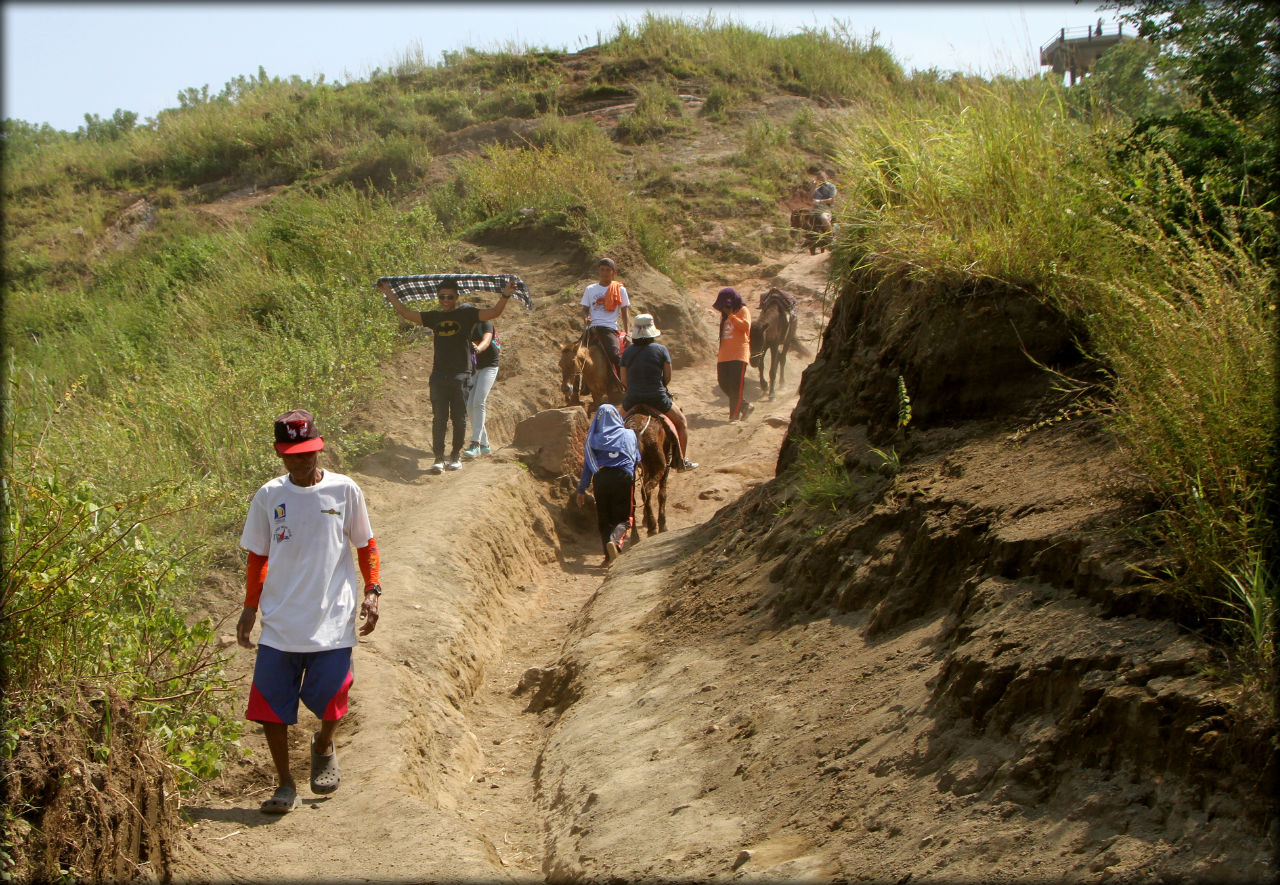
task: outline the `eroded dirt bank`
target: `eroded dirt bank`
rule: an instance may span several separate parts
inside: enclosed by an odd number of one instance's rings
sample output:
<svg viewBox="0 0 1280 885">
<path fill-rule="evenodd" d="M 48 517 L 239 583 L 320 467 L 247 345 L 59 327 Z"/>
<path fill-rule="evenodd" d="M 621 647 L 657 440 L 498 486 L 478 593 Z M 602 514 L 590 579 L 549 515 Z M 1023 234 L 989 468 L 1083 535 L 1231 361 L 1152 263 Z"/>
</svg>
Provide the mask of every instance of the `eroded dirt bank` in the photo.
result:
<svg viewBox="0 0 1280 885">
<path fill-rule="evenodd" d="M 1212 677 L 1214 649 L 1169 620 L 1136 580 L 1124 525 L 1136 513 L 1114 444 L 1094 420 L 1061 422 L 1025 432 L 1057 408 L 1047 376 L 1027 366 L 1024 348 L 1046 364 L 1071 367 L 1070 332 L 999 293 L 912 309 L 920 293 L 903 286 L 844 292 L 805 379 L 779 464 L 797 468 L 802 435 L 831 432 L 860 486 L 839 508 L 801 504 L 790 471 L 694 527 L 623 558 L 593 600 L 561 664 L 579 675 L 543 756 L 539 798 L 549 820 L 548 871 L 559 880 L 712 879 L 937 880 L 1048 879 L 1267 881 L 1275 875 L 1274 740 L 1269 724 L 1238 704 L 1238 692 Z M 895 430 L 897 377 L 908 377 L 916 416 L 910 437 Z M 872 446 L 896 449 L 902 470 L 887 472 Z"/>
</svg>

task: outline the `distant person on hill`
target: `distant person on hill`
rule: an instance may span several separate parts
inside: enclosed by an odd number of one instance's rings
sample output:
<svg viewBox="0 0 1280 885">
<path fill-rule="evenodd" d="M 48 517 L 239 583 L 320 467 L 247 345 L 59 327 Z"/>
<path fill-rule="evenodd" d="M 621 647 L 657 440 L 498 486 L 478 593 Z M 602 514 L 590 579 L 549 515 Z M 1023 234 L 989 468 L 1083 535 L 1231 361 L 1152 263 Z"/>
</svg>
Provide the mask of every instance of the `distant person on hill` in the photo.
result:
<svg viewBox="0 0 1280 885">
<path fill-rule="evenodd" d="M 620 335 L 627 329 L 629 322 L 629 296 L 626 288 L 616 279 L 616 264 L 611 258 L 600 258 L 597 266 L 598 282 L 587 286 L 581 299 L 582 317 L 587 326 L 588 345 L 594 338 L 601 346 L 616 376 L 619 371 L 621 346 Z"/>
<path fill-rule="evenodd" d="M 639 405 L 646 405 L 666 415 L 675 427 L 680 447 L 680 462 L 674 465 L 677 470 L 688 470 L 699 466 L 687 458 L 687 421 L 681 410 L 675 404 L 666 386 L 671 379 L 671 360 L 668 349 L 654 340 L 661 335 L 650 314 L 637 315 L 632 333 L 632 343 L 621 356 L 621 379 L 626 392 L 622 408 L 628 411 Z"/>
<path fill-rule="evenodd" d="M 437 475 L 446 470 L 461 469 L 461 455 L 466 437 L 466 420 L 471 369 L 470 331 L 478 322 L 494 320 L 501 315 L 515 289 L 515 280 L 508 280 L 497 306 L 492 308 L 457 307 L 458 292 L 457 283 L 447 280 L 439 285 L 437 292 L 440 309 L 423 312 L 413 310 L 401 301 L 387 282 L 379 281 L 378 286 L 401 318 L 432 330 L 435 340 L 432 370 L 428 381 L 433 415 L 433 446 L 434 462 L 428 472 Z M 445 438 L 450 419 L 453 425 L 452 445 L 448 463 L 444 457 Z"/>
<path fill-rule="evenodd" d="M 745 377 L 750 357 L 750 342 L 751 314 L 741 297 L 731 286 L 720 289 L 713 306 L 720 314 L 719 339 L 719 348 L 717 360 L 717 375 L 719 387 L 729 397 L 729 419 L 732 424 L 750 415 L 755 407 L 744 399 Z"/>
<path fill-rule="evenodd" d="M 482 320 L 472 328 L 470 342 L 475 362 L 468 399 L 468 416 L 471 427 L 471 440 L 462 453 L 463 457 L 470 459 L 490 454 L 491 450 L 485 425 L 487 406 L 487 398 L 497 378 L 500 358 L 500 344 L 493 322 Z"/>
<path fill-rule="evenodd" d="M 606 403 L 598 407 L 589 428 L 584 447 L 584 465 L 578 485 L 576 499 L 579 507 L 585 506 L 585 492 L 590 482 L 594 493 L 598 525 L 607 564 L 612 562 L 622 550 L 632 524 L 634 501 L 634 475 L 640 455 L 636 432 L 623 426 L 623 420 L 614 406 Z"/>
<path fill-rule="evenodd" d="M 832 204 L 837 196 L 836 186 L 829 180 L 827 172 L 819 168 L 815 173 L 813 181 L 814 187 L 812 194 L 812 201 L 815 209 L 830 213 Z"/>
<path fill-rule="evenodd" d="M 358 635 L 369 635 L 378 623 L 379 559 L 361 488 L 349 477 L 317 467 L 324 442 L 309 411 L 294 409 L 274 421 L 275 446 L 287 474 L 263 485 L 254 495 L 240 541 L 248 553 L 245 603 L 235 631 L 240 646 L 253 649 L 250 636 L 260 608 L 262 623 L 246 718 L 262 724 L 277 775 L 277 788 L 260 810 L 277 815 L 296 809 L 299 797 L 289 764 L 288 727 L 296 723 L 299 699 L 320 719 L 320 728 L 311 738 L 310 787 L 314 794 L 329 794 L 339 788 L 340 774 L 333 739 L 339 720 L 347 713 L 348 693 L 353 682 L 352 649 L 357 643 L 357 608 L 363 622 Z M 353 546 L 364 583 L 363 602 L 359 604 Z"/>
</svg>

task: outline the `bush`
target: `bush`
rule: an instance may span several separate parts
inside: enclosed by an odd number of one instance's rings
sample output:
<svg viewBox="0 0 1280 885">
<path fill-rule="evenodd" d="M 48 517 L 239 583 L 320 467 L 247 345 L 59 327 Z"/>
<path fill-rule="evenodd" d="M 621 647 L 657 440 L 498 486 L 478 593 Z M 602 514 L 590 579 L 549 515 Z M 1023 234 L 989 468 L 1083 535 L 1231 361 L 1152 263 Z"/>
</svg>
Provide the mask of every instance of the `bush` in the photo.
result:
<svg viewBox="0 0 1280 885">
<path fill-rule="evenodd" d="M 615 137 L 620 141 L 630 143 L 642 143 L 670 133 L 684 130 L 687 126 L 684 118 L 683 105 L 678 94 L 668 83 L 647 82 L 635 86 L 636 99 L 634 109 L 620 119 L 615 129 Z"/>
</svg>

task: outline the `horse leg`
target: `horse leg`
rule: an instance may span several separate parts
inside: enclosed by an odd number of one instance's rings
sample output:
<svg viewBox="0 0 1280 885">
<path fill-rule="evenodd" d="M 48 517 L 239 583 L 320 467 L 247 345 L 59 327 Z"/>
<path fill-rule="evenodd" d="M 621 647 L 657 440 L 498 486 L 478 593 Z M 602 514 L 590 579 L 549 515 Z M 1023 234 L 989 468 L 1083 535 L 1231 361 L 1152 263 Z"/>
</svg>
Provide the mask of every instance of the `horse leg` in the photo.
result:
<svg viewBox="0 0 1280 885">
<path fill-rule="evenodd" d="M 664 470 L 661 475 L 658 484 L 658 531 L 663 532 L 667 531 L 667 527 L 665 515 L 665 511 L 667 491 L 667 483 L 669 470 Z"/>
<path fill-rule="evenodd" d="M 767 390 L 767 397 L 769 401 L 773 401 L 775 396 L 776 386 L 777 352 L 775 345 L 770 345 L 768 349 L 769 369 L 769 382 Z"/>
<path fill-rule="evenodd" d="M 652 480 L 646 480 L 643 490 L 644 512 L 644 518 L 646 530 L 649 536 L 653 536 L 658 532 L 658 528 L 653 509 L 652 493 L 654 484 Z"/>
</svg>

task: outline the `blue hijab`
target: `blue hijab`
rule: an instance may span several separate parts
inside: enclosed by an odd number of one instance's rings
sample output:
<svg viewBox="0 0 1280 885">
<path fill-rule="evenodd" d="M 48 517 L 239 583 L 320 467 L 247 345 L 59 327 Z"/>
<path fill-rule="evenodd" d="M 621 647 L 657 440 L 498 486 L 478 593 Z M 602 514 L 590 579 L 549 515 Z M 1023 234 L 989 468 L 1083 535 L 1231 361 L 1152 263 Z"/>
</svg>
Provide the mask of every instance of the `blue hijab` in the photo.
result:
<svg viewBox="0 0 1280 885">
<path fill-rule="evenodd" d="M 602 453 L 615 452 L 628 456 L 633 463 L 639 460 L 640 454 L 635 432 L 624 426 L 622 419 L 615 407 L 607 403 L 598 406 L 588 432 L 584 446 L 584 461 L 589 470 L 589 475 L 593 475 L 599 469 L 594 450 Z"/>
</svg>

